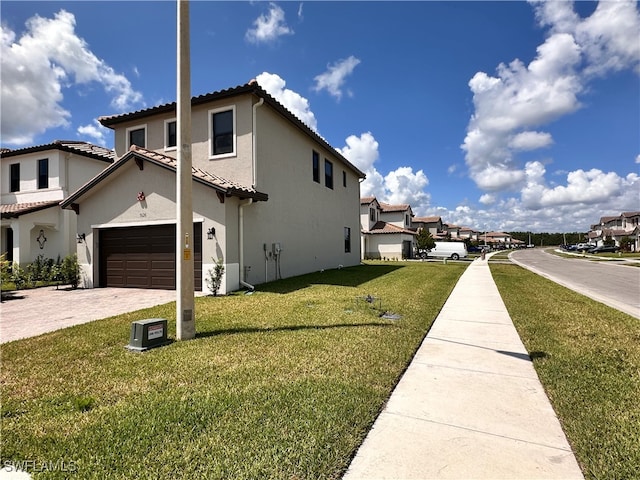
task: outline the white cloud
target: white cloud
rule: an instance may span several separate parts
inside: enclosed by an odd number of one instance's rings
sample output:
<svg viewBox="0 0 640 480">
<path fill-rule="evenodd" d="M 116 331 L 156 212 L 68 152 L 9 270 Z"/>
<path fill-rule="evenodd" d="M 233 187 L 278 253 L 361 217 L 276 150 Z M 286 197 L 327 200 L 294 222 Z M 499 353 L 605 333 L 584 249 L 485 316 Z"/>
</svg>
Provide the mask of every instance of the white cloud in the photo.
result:
<svg viewBox="0 0 640 480">
<path fill-rule="evenodd" d="M 337 149 L 340 153 L 358 168 L 366 174 L 366 178 L 361 184 L 361 196 L 374 196 L 380 201 L 392 204 L 410 204 L 414 212 L 421 212 L 428 208 L 430 203 L 430 195 L 424 190 L 429 184 L 428 178 L 422 170 L 415 171 L 410 167 L 400 167 L 384 176 L 377 170 L 375 164 L 379 158 L 378 143 L 371 132 L 364 132 L 360 136 L 352 135 L 346 139 L 346 146 Z"/>
<path fill-rule="evenodd" d="M 495 203 L 496 201 L 496 196 L 492 194 L 484 194 L 479 198 L 479 202 L 485 205 L 489 205 Z"/>
<path fill-rule="evenodd" d="M 106 92 L 113 96 L 111 104 L 116 109 L 123 110 L 142 101 L 142 95 L 133 89 L 128 79 L 93 54 L 85 41 L 75 34 L 75 16 L 62 9 L 51 19 L 34 16 L 26 22 L 26 31 L 16 41 L 16 33 L 2 24 L 1 67 L 2 139 L 9 144 L 23 144 L 33 142 L 33 137 L 49 129 L 68 125 L 71 114 L 62 105 L 64 88 L 94 82 L 101 83 Z"/>
<path fill-rule="evenodd" d="M 536 16 L 541 26 L 549 26 L 554 33 L 568 33 L 575 37 L 587 62 L 584 74 L 591 75 L 603 75 L 611 71 L 616 71 L 631 68 L 640 74 L 640 42 L 629 39 L 637 39 L 640 31 L 640 14 L 637 9 L 637 2 L 633 0 L 620 0 L 618 1 L 600 1 L 592 15 L 585 19 L 581 19 L 573 11 L 572 2 L 548 2 L 534 3 Z"/>
<path fill-rule="evenodd" d="M 91 138 L 92 142 L 102 146 L 106 146 L 107 136 L 110 134 L 111 130 L 104 127 L 96 120 L 94 120 L 93 123 L 78 127 L 77 131 L 80 135 Z"/>
<path fill-rule="evenodd" d="M 508 64 L 500 64 L 493 76 L 478 71 L 469 82 L 475 110 L 470 119 L 462 148 L 470 176 L 485 193 L 478 201 L 484 205 L 494 204 L 499 210 L 477 210 L 478 221 L 493 222 L 494 228 L 513 229 L 517 226 L 552 231 L 567 228 L 585 229 L 599 214 L 616 214 L 627 209 L 636 210 L 640 188 L 637 174 L 620 175 L 595 169 L 566 172 L 562 186 L 545 181 L 546 171 L 541 162 L 530 162 L 523 165 L 519 157 L 520 152 L 535 151 L 552 145 L 554 141 L 550 133 L 541 131 L 541 127 L 581 108 L 580 96 L 588 90 L 594 77 L 625 69 L 633 69 L 640 74 L 640 42 L 628 40 L 640 38 L 640 13 L 634 0 L 600 1 L 593 14 L 583 19 L 574 11 L 573 2 L 532 2 L 538 23 L 549 30 L 546 40 L 538 47 L 536 57 L 527 65 L 517 58 Z M 511 190 L 521 194 L 501 200 L 497 193 Z M 447 211 L 457 223 L 455 211 Z M 504 211 L 511 212 L 501 220 Z M 640 164 L 640 154 L 634 160 Z"/>
<path fill-rule="evenodd" d="M 545 132 L 539 132 L 527 131 L 514 135 L 509 142 L 509 146 L 515 150 L 526 151 L 539 149 L 551 145 L 553 140 L 550 134 Z"/>
<path fill-rule="evenodd" d="M 276 4 L 270 2 L 268 13 L 259 16 L 254 22 L 254 27 L 247 30 L 245 37 L 249 42 L 257 44 L 264 43 L 270 43 L 276 40 L 283 35 L 291 35 L 295 32 L 287 26 L 284 11 Z"/>
<path fill-rule="evenodd" d="M 522 203 L 526 208 L 536 209 L 547 207 L 556 207 L 561 205 L 582 204 L 589 205 L 605 203 L 611 199 L 619 199 L 626 196 L 637 199 L 640 192 L 640 177 L 636 174 L 630 174 L 625 177 L 621 177 L 614 172 L 606 173 L 598 169 L 593 169 L 586 171 L 580 169 L 567 174 L 567 186 L 560 185 L 550 188 L 544 183 L 545 168 L 540 162 L 529 162 L 526 167 L 527 177 L 527 185 L 522 191 L 521 195 Z"/>
<path fill-rule="evenodd" d="M 466 152 L 466 161 L 472 178 L 480 188 L 488 190 L 503 190 L 512 188 L 523 179 L 523 173 L 513 156 L 516 151 L 535 149 L 550 145 L 553 141 L 549 133 L 531 131 L 530 128 L 545 124 L 579 108 L 578 93 L 584 88 L 574 71 L 580 60 L 579 49 L 569 34 L 556 34 L 539 47 L 537 57 L 527 67 L 520 60 L 515 60 L 508 65 L 501 64 L 497 70 L 497 77 L 489 77 L 485 72 L 479 72 L 470 80 L 469 85 L 473 93 L 475 112 L 469 123 L 467 135 L 462 147 Z"/>
<path fill-rule="evenodd" d="M 309 101 L 293 90 L 287 89 L 285 80 L 276 74 L 272 74 L 267 72 L 264 72 L 256 77 L 257 83 L 303 122 L 313 130 L 317 132 L 317 122 L 314 114 L 310 109 Z"/>
<path fill-rule="evenodd" d="M 342 97 L 343 93 L 342 89 L 347 76 L 351 75 L 356 66 L 361 62 L 359 59 L 353 56 L 349 56 L 348 58 L 340 60 L 332 65 L 328 65 L 328 70 L 314 78 L 315 82 L 314 91 L 319 92 L 326 89 L 328 93 L 339 100 Z"/>
</svg>

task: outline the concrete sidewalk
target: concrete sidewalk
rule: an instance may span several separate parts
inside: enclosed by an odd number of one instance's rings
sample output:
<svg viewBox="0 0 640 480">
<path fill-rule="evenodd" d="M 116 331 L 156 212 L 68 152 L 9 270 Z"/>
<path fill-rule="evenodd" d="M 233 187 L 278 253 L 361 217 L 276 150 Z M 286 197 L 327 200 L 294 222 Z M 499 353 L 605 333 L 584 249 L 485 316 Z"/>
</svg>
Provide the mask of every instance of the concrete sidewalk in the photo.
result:
<svg viewBox="0 0 640 480">
<path fill-rule="evenodd" d="M 490 273 L 487 261 L 478 259 L 471 263 L 457 284 L 407 370 L 396 387 L 344 476 L 344 480 L 375 479 L 579 479 L 584 478 L 526 351 L 517 333 Z"/>
</svg>

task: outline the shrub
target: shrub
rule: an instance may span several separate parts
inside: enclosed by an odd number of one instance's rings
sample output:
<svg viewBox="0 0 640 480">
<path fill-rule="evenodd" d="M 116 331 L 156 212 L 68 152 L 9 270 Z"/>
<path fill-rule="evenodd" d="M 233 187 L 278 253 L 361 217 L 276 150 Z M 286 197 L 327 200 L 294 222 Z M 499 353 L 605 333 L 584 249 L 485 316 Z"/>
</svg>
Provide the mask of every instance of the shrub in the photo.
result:
<svg viewBox="0 0 640 480">
<path fill-rule="evenodd" d="M 215 261 L 215 266 L 211 269 L 208 270 L 208 276 L 205 280 L 207 285 L 212 292 L 213 296 L 217 296 L 221 283 L 225 268 L 222 259 Z"/>
<path fill-rule="evenodd" d="M 76 289 L 78 286 L 80 278 L 80 269 L 76 254 L 72 254 L 65 257 L 62 263 L 60 273 L 61 278 L 63 283 L 71 285 L 73 289 Z"/>
</svg>

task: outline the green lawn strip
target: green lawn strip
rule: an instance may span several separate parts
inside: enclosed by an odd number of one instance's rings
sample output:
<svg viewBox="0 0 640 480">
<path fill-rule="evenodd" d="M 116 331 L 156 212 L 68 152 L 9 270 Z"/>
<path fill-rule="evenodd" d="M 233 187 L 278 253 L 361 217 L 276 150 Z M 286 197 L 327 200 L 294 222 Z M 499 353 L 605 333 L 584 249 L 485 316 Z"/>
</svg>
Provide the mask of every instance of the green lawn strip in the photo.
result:
<svg viewBox="0 0 640 480">
<path fill-rule="evenodd" d="M 514 265 L 492 265 L 491 270 L 502 297 L 521 337 L 534 362 L 535 367 L 586 477 L 590 479 L 623 479 L 640 478 L 640 320 L 587 298 Z"/>
<path fill-rule="evenodd" d="M 266 284 L 253 294 L 196 298 L 197 338 L 141 353 L 127 351 L 131 321 L 156 317 L 169 319 L 169 336 L 175 339 L 175 303 L 168 304 L 2 345 L 2 462 L 26 460 L 74 462 L 80 478 L 144 479 L 149 478 L 284 478 L 333 479 L 341 476 L 466 266 L 420 262 L 393 263 L 373 262 L 362 266 L 322 272 Z M 402 315 L 400 321 L 380 318 L 381 311 Z M 46 478 L 66 478 L 67 472 L 47 472 Z M 376 297 L 372 303 L 364 300 L 366 296 Z"/>
</svg>

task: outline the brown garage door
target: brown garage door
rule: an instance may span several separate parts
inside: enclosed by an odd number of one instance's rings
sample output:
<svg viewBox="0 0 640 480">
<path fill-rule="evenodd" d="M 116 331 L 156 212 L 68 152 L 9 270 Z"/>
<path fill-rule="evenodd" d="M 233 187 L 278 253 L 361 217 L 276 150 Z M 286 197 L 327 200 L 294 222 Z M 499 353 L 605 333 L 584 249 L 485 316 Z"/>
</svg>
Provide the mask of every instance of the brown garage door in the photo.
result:
<svg viewBox="0 0 640 480">
<path fill-rule="evenodd" d="M 100 286 L 160 289 L 176 289 L 176 262 L 175 247 L 176 225 L 158 225 L 156 226 L 147 226 L 105 229 L 100 231 L 99 238 L 100 266 Z M 202 231 L 200 223 L 195 223 L 194 228 L 194 286 L 197 291 L 202 291 Z"/>
</svg>

